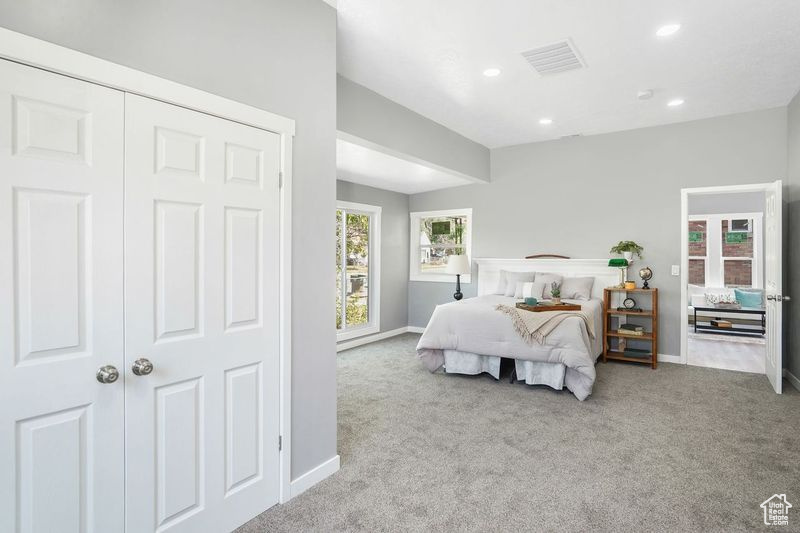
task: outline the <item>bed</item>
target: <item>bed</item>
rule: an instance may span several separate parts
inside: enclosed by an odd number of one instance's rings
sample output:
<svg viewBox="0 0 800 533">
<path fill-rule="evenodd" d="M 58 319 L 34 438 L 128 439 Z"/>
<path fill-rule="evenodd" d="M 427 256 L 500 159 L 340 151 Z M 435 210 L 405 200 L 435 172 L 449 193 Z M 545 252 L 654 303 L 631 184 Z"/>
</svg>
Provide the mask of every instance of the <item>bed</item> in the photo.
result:
<svg viewBox="0 0 800 533">
<path fill-rule="evenodd" d="M 478 293 L 476 297 L 437 306 L 417 346 L 417 354 L 428 370 L 471 375 L 486 372 L 499 380 L 501 358 L 513 359 L 517 379 L 531 385 L 545 385 L 560 390 L 566 387 L 581 401 L 591 394 L 595 379 L 595 361 L 602 352 L 602 288 L 618 283 L 619 269 L 607 267 L 608 259 L 475 259 L 478 270 Z M 582 311 L 593 324 L 594 336 L 590 335 L 589 329 L 581 317 L 569 317 L 559 324 L 542 344 L 526 342 L 515 329 L 509 316 L 497 310 L 496 305 L 514 306 L 518 298 L 495 294 L 502 271 L 557 274 L 565 278 L 590 277 L 594 279 L 589 298 L 580 300 L 568 299 L 563 301 L 581 304 Z"/>
</svg>

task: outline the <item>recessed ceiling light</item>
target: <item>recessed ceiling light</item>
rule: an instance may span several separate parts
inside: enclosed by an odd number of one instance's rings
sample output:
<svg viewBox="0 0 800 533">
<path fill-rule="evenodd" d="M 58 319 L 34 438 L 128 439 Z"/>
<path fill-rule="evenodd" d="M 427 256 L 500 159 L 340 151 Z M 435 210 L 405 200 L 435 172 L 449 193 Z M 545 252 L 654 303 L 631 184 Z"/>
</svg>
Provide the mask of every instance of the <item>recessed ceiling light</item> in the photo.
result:
<svg viewBox="0 0 800 533">
<path fill-rule="evenodd" d="M 656 31 L 656 35 L 660 37 L 664 37 L 669 36 L 674 34 L 680 30 L 681 26 L 680 24 L 668 24 L 663 26 L 662 26 Z"/>
<path fill-rule="evenodd" d="M 676 107 L 680 106 L 684 104 L 684 100 L 680 98 L 676 98 L 676 99 L 671 100 L 666 104 L 670 107 Z"/>
<path fill-rule="evenodd" d="M 549 118 L 542 118 L 539 120 L 539 124 L 544 125 L 549 125 L 553 123 L 553 120 Z"/>
<path fill-rule="evenodd" d="M 483 71 L 483 75 L 487 77 L 494 77 L 498 76 L 501 72 L 502 71 L 498 68 L 489 68 Z"/>
</svg>

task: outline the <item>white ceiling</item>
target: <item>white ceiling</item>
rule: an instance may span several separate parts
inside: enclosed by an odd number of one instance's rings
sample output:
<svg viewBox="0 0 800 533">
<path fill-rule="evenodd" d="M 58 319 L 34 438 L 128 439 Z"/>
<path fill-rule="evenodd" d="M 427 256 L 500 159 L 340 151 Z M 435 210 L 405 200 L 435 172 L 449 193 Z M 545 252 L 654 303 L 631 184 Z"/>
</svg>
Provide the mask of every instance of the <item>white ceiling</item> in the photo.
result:
<svg viewBox="0 0 800 533">
<path fill-rule="evenodd" d="M 786 105 L 800 87 L 800 0 L 435 0 L 339 0 L 338 69 L 341 74 L 490 148 L 552 139 L 571 134 L 594 134 L 658 125 Z M 539 76 L 522 58 L 521 52 L 570 37 L 586 62 L 587 68 L 546 77 Z M 675 21 L 683 25 L 679 33 L 663 39 L 655 36 L 656 28 Z M 654 89 L 652 100 L 640 101 L 635 95 L 642 89 Z M 488 67 L 502 68 L 501 75 L 489 79 L 481 74 Z M 685 105 L 669 109 L 665 102 L 676 97 L 685 99 Z M 537 122 L 544 117 L 553 118 L 553 124 L 544 127 Z"/>
<path fill-rule="evenodd" d="M 408 194 L 412 194 L 473 183 L 473 181 L 457 175 L 374 149 L 341 139 L 337 139 L 337 177 L 342 180 L 369 186 Z"/>
</svg>

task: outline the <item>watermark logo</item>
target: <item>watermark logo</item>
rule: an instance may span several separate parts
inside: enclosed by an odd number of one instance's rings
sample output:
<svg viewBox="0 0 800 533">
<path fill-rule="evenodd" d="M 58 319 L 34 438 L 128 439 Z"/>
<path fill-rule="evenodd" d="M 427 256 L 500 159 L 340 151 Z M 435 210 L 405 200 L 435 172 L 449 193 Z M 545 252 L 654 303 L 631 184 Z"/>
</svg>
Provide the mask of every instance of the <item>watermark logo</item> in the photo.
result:
<svg viewBox="0 0 800 533">
<path fill-rule="evenodd" d="M 788 525 L 788 514 L 789 510 L 793 505 L 786 500 L 786 494 L 774 494 L 760 505 L 764 513 L 764 525 Z"/>
</svg>

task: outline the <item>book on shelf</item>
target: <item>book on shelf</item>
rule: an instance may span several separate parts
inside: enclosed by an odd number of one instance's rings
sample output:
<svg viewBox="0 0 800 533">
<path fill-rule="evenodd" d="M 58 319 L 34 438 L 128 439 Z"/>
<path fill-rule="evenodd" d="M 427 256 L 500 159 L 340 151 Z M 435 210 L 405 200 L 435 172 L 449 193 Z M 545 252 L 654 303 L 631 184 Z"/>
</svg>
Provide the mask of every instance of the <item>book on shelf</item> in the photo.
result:
<svg viewBox="0 0 800 533">
<path fill-rule="evenodd" d="M 712 320 L 710 321 L 711 325 L 720 328 L 731 328 L 733 324 L 729 321 L 716 319 L 718 320 Z"/>
<path fill-rule="evenodd" d="M 622 329 L 621 329 L 616 332 L 620 335 L 636 337 L 634 336 L 642 336 L 644 335 L 644 331 L 634 331 Z"/>
<path fill-rule="evenodd" d="M 637 332 L 644 331 L 644 327 L 639 325 L 624 323 L 626 324 L 620 324 L 619 329 L 629 331 Z"/>
<path fill-rule="evenodd" d="M 649 350 L 641 349 L 630 348 L 626 348 L 622 353 L 627 357 L 646 358 L 650 358 L 652 354 Z"/>
</svg>

